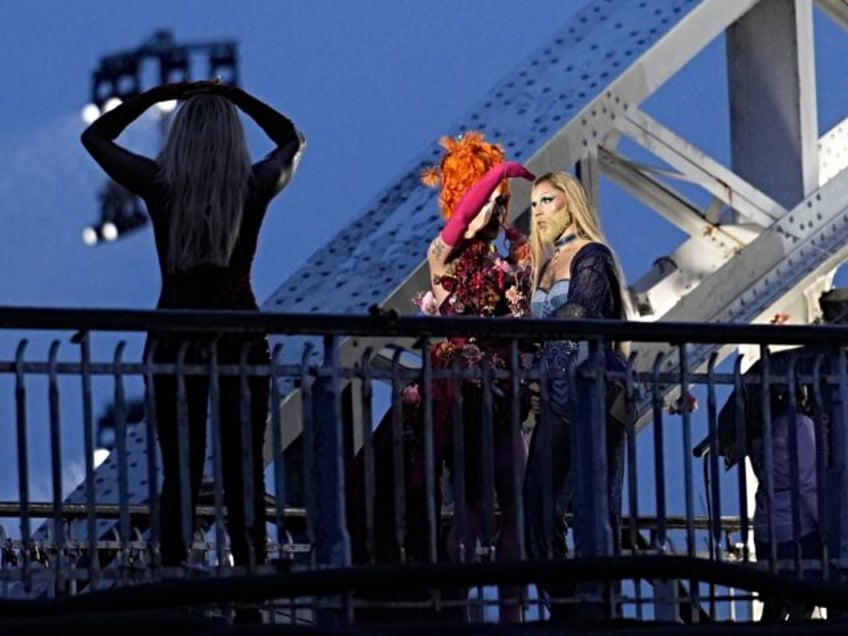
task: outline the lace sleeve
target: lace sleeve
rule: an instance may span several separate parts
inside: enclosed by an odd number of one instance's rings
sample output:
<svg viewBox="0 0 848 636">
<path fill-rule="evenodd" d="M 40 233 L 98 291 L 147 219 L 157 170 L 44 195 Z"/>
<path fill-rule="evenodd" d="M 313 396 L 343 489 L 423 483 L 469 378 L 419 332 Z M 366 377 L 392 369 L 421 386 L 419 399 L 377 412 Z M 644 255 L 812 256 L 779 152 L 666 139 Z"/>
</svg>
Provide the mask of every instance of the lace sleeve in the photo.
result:
<svg viewBox="0 0 848 636">
<path fill-rule="evenodd" d="M 579 251 L 575 256 L 571 266 L 571 276 L 567 302 L 556 311 L 556 316 L 562 318 L 615 319 L 621 317 L 622 313 L 621 295 L 612 253 L 604 244 L 590 243 Z"/>
</svg>

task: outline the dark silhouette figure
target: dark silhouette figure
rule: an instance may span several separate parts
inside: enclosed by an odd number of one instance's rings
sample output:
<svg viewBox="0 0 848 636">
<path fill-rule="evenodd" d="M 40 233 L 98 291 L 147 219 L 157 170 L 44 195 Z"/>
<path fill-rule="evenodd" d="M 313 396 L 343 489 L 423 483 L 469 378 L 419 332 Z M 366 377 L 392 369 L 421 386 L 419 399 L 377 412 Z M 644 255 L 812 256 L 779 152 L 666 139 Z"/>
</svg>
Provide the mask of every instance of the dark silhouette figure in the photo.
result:
<svg viewBox="0 0 848 636">
<path fill-rule="evenodd" d="M 158 85 L 104 114 L 82 133 L 82 144 L 111 178 L 144 200 L 152 223 L 162 283 L 157 308 L 259 310 L 251 284 L 251 268 L 263 219 L 271 199 L 284 188 L 294 171 L 306 142 L 289 119 L 242 89 L 212 81 Z M 269 378 L 249 375 L 249 408 L 242 409 L 240 376 L 220 374 L 219 421 L 228 530 L 235 564 L 251 568 L 265 562 L 264 474 L 262 450 L 268 412 Z M 163 566 L 175 566 L 186 560 L 187 550 L 183 537 L 189 535 L 181 522 L 183 506 L 197 504 L 205 459 L 209 388 L 208 376 L 186 374 L 185 383 L 189 450 L 190 502 L 180 501 L 180 404 L 177 375 L 157 372 L 149 389 L 155 391 L 156 424 L 164 475 L 161 497 L 161 550 Z M 145 350 L 158 363 L 175 363 L 183 346 L 186 364 L 207 363 L 216 351 L 218 364 L 264 364 L 271 360 L 265 333 L 217 336 L 198 332 L 148 332 Z M 155 159 L 135 154 L 114 142 L 121 132 L 155 103 L 170 100 L 184 100 L 174 116 L 163 149 Z M 254 120 L 275 144 L 275 148 L 259 162 L 251 163 L 238 108 Z M 248 437 L 250 462 L 243 462 L 243 441 Z M 247 485 L 253 495 L 244 502 Z"/>
</svg>

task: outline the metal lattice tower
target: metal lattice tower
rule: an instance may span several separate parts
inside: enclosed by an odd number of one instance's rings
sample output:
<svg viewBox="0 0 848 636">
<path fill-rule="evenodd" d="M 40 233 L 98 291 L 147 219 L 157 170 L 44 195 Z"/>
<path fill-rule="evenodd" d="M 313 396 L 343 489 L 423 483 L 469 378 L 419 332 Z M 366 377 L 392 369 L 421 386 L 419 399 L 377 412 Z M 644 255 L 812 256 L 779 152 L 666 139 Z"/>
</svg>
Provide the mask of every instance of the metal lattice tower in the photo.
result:
<svg viewBox="0 0 848 636">
<path fill-rule="evenodd" d="M 848 119 L 819 138 L 817 121 L 812 0 L 593 0 L 458 119 L 453 131 L 478 130 L 504 146 L 509 158 L 524 162 L 536 174 L 575 167 L 595 198 L 602 174 L 687 235 L 670 254 L 659 254 L 650 270 L 632 280 L 631 291 L 642 320 L 760 322 L 781 311 L 806 324 L 816 315 L 818 293 L 830 286 L 835 269 L 848 257 Z M 433 190 L 420 184 L 419 172 L 439 159 L 442 149 L 434 140 L 398 181 L 389 185 L 357 218 L 304 263 L 265 302 L 261 309 L 297 313 L 364 314 L 372 303 L 407 314 L 414 309 L 408 300 L 427 285 L 425 254 L 429 241 L 441 227 Z M 726 42 L 732 167 L 725 167 L 639 107 L 715 39 L 724 36 Z M 129 458 L 132 504 L 146 500 L 143 426 L 131 430 Z M 285 445 L 300 434 L 300 397 L 293 385 L 281 386 Z M 98 469 L 97 502 L 117 502 L 117 461 L 114 455 Z M 818 0 L 816 5 L 843 28 L 848 28 L 847 0 Z M 705 207 L 694 204 L 673 185 L 677 181 L 700 187 L 711 202 Z M 287 337 L 281 361 L 299 363 L 307 340 Z M 526 214 L 528 185 L 515 183 L 512 213 Z M 623 138 L 656 159 L 650 164 L 624 155 Z M 689 354 L 692 369 L 702 366 L 716 349 L 704 345 Z M 343 344 L 343 361 L 360 357 L 367 343 L 350 341 Z M 661 347 L 639 346 L 639 365 L 650 365 Z M 71 496 L 69 501 L 84 501 L 84 483 Z M 314 340 L 313 357 L 321 359 L 321 341 Z"/>
</svg>

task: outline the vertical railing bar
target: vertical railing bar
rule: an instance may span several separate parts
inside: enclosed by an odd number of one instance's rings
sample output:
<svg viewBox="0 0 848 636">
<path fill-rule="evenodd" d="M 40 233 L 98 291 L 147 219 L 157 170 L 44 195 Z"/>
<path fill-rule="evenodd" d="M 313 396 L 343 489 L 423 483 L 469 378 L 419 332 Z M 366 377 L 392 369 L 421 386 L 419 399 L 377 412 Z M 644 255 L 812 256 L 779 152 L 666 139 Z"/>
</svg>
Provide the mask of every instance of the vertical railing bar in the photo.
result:
<svg viewBox="0 0 848 636">
<path fill-rule="evenodd" d="M 743 355 L 738 355 L 735 361 L 734 368 L 734 426 L 738 475 L 740 520 L 740 536 L 743 547 L 743 561 L 748 562 L 750 558 L 750 549 L 749 542 L 750 528 L 748 512 L 748 494 L 746 460 L 748 455 L 747 448 L 747 436 L 746 425 L 747 419 L 745 386 L 743 382 L 742 369 Z"/>
<path fill-rule="evenodd" d="M 87 533 L 89 564 L 89 573 L 90 585 L 95 589 L 98 582 L 100 565 L 97 547 L 97 523 L 95 509 L 96 503 L 94 453 L 93 413 L 91 378 L 90 336 L 89 331 L 83 331 L 76 335 L 75 340 L 79 342 L 82 372 L 81 376 L 82 390 L 84 438 L 84 456 L 86 477 L 85 482 L 85 497 L 87 509 Z"/>
<path fill-rule="evenodd" d="M 53 527 L 55 546 L 55 570 L 56 584 L 55 588 L 58 594 L 64 587 L 65 545 L 65 529 L 63 515 L 63 484 L 62 473 L 59 392 L 57 370 L 57 359 L 60 343 L 57 339 L 51 343 L 49 351 L 49 410 L 51 449 L 51 458 L 53 497 Z"/>
<path fill-rule="evenodd" d="M 194 513 L 193 498 L 190 470 L 191 460 L 187 393 L 185 373 L 185 358 L 190 342 L 186 340 L 180 344 L 176 363 L 177 431 L 178 474 L 180 499 L 180 517 L 182 541 L 183 546 L 191 546 L 193 542 L 193 523 Z M 191 558 L 193 551 L 188 550 L 187 560 Z"/>
<path fill-rule="evenodd" d="M 510 416 L 511 438 L 511 463 L 513 474 L 514 526 L 516 530 L 516 539 L 518 550 L 518 558 L 523 561 L 527 559 L 525 539 L 523 490 L 524 472 L 524 461 L 517 461 L 525 455 L 523 448 L 524 444 L 521 417 L 521 391 L 522 373 L 519 348 L 517 338 L 510 341 L 510 377 L 511 387 Z M 522 585 L 522 596 L 526 589 Z M 520 600 L 522 603 L 526 600 L 522 597 Z"/>
<path fill-rule="evenodd" d="M 312 492 L 314 488 L 311 480 L 310 471 L 313 460 L 313 451 L 314 421 L 312 406 L 312 388 L 313 380 L 310 376 L 309 365 L 314 349 L 313 343 L 307 341 L 301 356 L 301 380 L 303 436 L 303 462 L 304 484 L 304 496 L 306 502 L 312 502 L 314 498 Z M 315 530 L 311 514 L 306 514 L 306 533 L 308 540 L 314 551 L 315 539 Z"/>
<path fill-rule="evenodd" d="M 825 426 L 823 414 L 823 403 L 821 389 L 821 368 L 824 358 L 823 354 L 818 354 L 815 359 L 813 369 L 812 387 L 813 393 L 813 413 L 815 425 L 817 499 L 819 533 L 821 537 L 822 545 L 821 566 L 823 580 L 829 580 L 829 512 L 826 504 L 828 500 L 827 483 L 825 469 L 827 462 L 827 456 Z M 830 417 L 829 426 L 833 426 L 833 421 Z"/>
<path fill-rule="evenodd" d="M 131 530 L 128 495 L 129 486 L 127 446 L 126 407 L 126 402 L 123 381 L 122 356 L 126 345 L 126 341 L 120 341 L 116 347 L 113 368 L 116 436 L 116 446 L 118 470 L 118 496 L 120 535 L 120 565 L 127 566 L 129 557 L 129 546 L 131 539 Z"/>
<path fill-rule="evenodd" d="M 554 559 L 554 544 L 556 497 L 558 493 L 554 493 L 553 474 L 553 433 L 552 429 L 554 416 L 550 409 L 550 389 L 549 384 L 551 380 L 547 364 L 542 364 L 540 368 L 539 390 L 540 410 L 533 434 L 534 438 L 539 435 L 538 443 L 541 444 L 542 472 L 542 524 L 544 535 L 547 558 Z M 562 459 L 571 465 L 571 456 Z M 572 446 L 569 438 L 568 444 L 569 452 Z M 575 469 L 572 464 L 571 470 Z"/>
<path fill-rule="evenodd" d="M 391 367 L 392 389 L 391 403 L 392 407 L 392 464 L 394 512 L 394 527 L 400 562 L 406 563 L 406 480 L 404 461 L 405 453 L 405 442 L 403 424 L 403 410 L 402 394 L 399 371 L 402 349 L 398 348 L 393 353 Z M 425 402 L 431 400 L 431 395 L 425 393 Z"/>
<path fill-rule="evenodd" d="M 495 444 L 494 439 L 494 406 L 493 393 L 494 373 L 489 356 L 484 355 L 482 369 L 482 423 L 482 475 L 474 474 L 472 478 L 481 480 L 480 502 L 482 518 L 483 533 L 486 543 L 486 553 L 489 560 L 498 560 L 495 536 L 494 467 Z M 485 592 L 483 586 L 479 586 L 477 596 L 480 601 L 479 606 L 481 616 L 485 612 L 486 606 Z M 472 550 L 476 548 L 476 543 Z"/>
<path fill-rule="evenodd" d="M 790 475 L 791 505 L 794 551 L 795 571 L 800 578 L 802 574 L 801 562 L 802 558 L 801 550 L 800 509 L 801 503 L 799 481 L 800 474 L 797 433 L 798 425 L 798 406 L 796 392 L 796 363 L 797 359 L 795 355 L 790 358 L 786 374 L 786 379 L 788 390 L 788 408 L 785 412 L 788 418 L 786 422 L 787 426 L 788 442 L 790 457 Z"/>
<path fill-rule="evenodd" d="M 660 353 L 655 358 L 652 369 L 652 406 L 654 429 L 654 448 L 655 480 L 657 520 L 656 540 L 657 548 L 661 553 L 665 553 L 667 548 L 666 503 L 664 457 L 663 400 L 659 386 L 660 369 L 665 354 Z"/>
<path fill-rule="evenodd" d="M 464 401 L 463 389 L 465 381 L 460 363 L 460 356 L 455 356 L 451 362 L 451 377 L 447 380 L 453 388 L 450 393 L 452 397 L 450 427 L 452 457 L 451 478 L 451 488 L 453 496 L 453 505 L 452 536 L 457 542 L 457 557 L 460 563 L 474 559 L 474 546 L 466 545 L 466 538 L 468 534 L 468 504 L 466 496 L 465 440 Z"/>
<path fill-rule="evenodd" d="M 686 342 L 678 345 L 680 367 L 680 380 L 683 445 L 683 460 L 685 492 L 687 555 L 694 558 L 696 554 L 694 520 L 694 482 L 692 466 L 692 457 L 689 451 L 692 447 L 691 434 L 691 410 L 688 378 L 689 374 L 687 350 Z M 698 623 L 700 617 L 699 582 L 691 577 L 689 581 L 690 587 L 689 593 L 691 598 L 690 608 L 692 623 Z"/>
<path fill-rule="evenodd" d="M 222 446 L 222 432 L 220 390 L 220 374 L 218 352 L 220 340 L 216 338 L 209 343 L 210 352 L 208 373 L 209 381 L 210 430 L 213 479 L 213 498 L 215 522 L 215 539 L 216 547 L 215 551 L 218 571 L 222 571 L 228 563 L 225 550 L 226 544 L 226 524 L 224 516 L 223 469 Z"/>
<path fill-rule="evenodd" d="M 323 358 L 319 372 L 319 399 L 312 404 L 320 434 L 313 437 L 315 445 L 314 463 L 311 468 L 318 485 L 316 500 L 309 503 L 321 522 L 321 527 L 316 527 L 320 537 L 316 549 L 318 566 L 340 568 L 351 566 L 350 541 L 344 511 L 345 490 L 343 469 L 344 463 L 344 447 L 341 416 L 341 387 L 342 367 L 339 342 L 340 336 L 325 334 L 323 338 Z M 349 623 L 353 620 L 352 590 L 347 590 L 334 597 L 324 599 L 322 605 L 327 610 L 319 609 L 316 622 L 320 626 L 335 625 Z"/>
<path fill-rule="evenodd" d="M 21 519 L 22 573 L 25 589 L 30 592 L 31 586 L 31 557 L 30 552 L 32 543 L 30 522 L 28 470 L 28 450 L 26 404 L 26 387 L 24 365 L 24 353 L 28 343 L 27 338 L 18 342 L 15 359 L 16 377 L 16 418 L 17 428 L 19 493 L 21 508 Z"/>
<path fill-rule="evenodd" d="M 635 418 L 629 416 L 632 402 L 634 398 L 635 390 L 633 378 L 633 371 L 638 352 L 632 352 L 628 358 L 624 383 L 625 397 L 628 415 L 625 425 L 625 431 L 627 447 L 628 489 L 628 505 L 630 518 L 629 529 L 629 539 L 631 554 L 635 556 L 639 553 L 638 538 L 639 530 L 638 523 L 639 515 L 637 449 L 636 441 Z M 636 610 L 637 620 L 643 620 L 643 609 L 641 585 L 641 579 L 634 578 L 633 583 L 636 602 Z"/>
<path fill-rule="evenodd" d="M 274 472 L 275 508 L 275 518 L 280 557 L 282 557 L 282 546 L 286 535 L 285 518 L 285 503 L 287 499 L 285 477 L 285 463 L 282 431 L 281 402 L 282 398 L 280 393 L 279 382 L 281 371 L 280 357 L 283 350 L 283 344 L 276 344 L 273 350 L 271 360 L 270 415 L 271 414 Z"/>
<path fill-rule="evenodd" d="M 691 426 L 690 407 L 688 357 L 685 343 L 678 345 L 680 368 L 680 388 L 681 394 L 680 398 L 681 406 L 683 445 L 684 451 L 683 455 L 684 459 L 683 465 L 684 475 L 686 526 L 687 556 L 694 557 L 696 553 L 695 544 L 694 513 L 694 481 L 691 462 L 691 454 L 688 449 L 692 448 L 690 424 Z"/>
<path fill-rule="evenodd" d="M 146 432 L 147 450 L 146 454 L 148 466 L 147 470 L 149 510 L 150 509 L 148 550 L 153 568 L 157 569 L 161 564 L 161 554 L 159 544 L 161 540 L 161 532 L 159 514 L 159 500 L 157 448 L 155 444 L 157 427 L 155 386 L 154 379 L 154 356 L 158 343 L 155 339 L 151 339 L 144 356 L 144 373 L 146 389 Z"/>
<path fill-rule="evenodd" d="M 761 387 L 760 396 L 762 419 L 762 443 L 764 458 L 764 475 L 766 486 L 768 514 L 768 540 L 770 547 L 769 570 L 773 573 L 777 573 L 777 545 L 775 531 L 775 523 L 774 461 L 772 435 L 771 396 L 772 392 L 770 370 L 770 354 L 767 347 L 764 343 L 760 346 L 761 366 Z"/>
<path fill-rule="evenodd" d="M 609 470 L 613 469 L 611 462 L 620 462 L 619 455 L 612 459 L 608 454 L 609 442 L 606 376 L 606 362 L 605 343 L 602 338 L 592 338 L 587 340 L 589 358 L 585 361 L 587 376 L 585 372 L 578 374 L 591 383 L 588 406 L 589 417 L 578 417 L 572 436 L 577 432 L 579 441 L 574 446 L 581 455 L 580 461 L 572 463 L 577 468 L 579 501 L 590 506 L 591 512 L 577 516 L 576 529 L 580 532 L 575 537 L 575 555 L 612 557 L 612 546 L 620 541 L 620 536 L 612 537 L 613 514 L 621 516 L 619 510 L 610 510 L 611 488 L 617 488 L 618 484 L 610 480 Z M 606 578 L 591 585 L 585 585 L 586 591 L 600 598 L 606 615 L 616 617 L 618 602 L 612 579 Z M 622 493 L 616 492 L 616 499 L 620 506 Z M 620 532 L 620 525 L 616 525 L 616 532 Z M 587 524 L 587 519 L 592 519 L 592 524 Z M 586 412 L 579 408 L 577 413 Z"/>
<path fill-rule="evenodd" d="M 708 365 L 708 397 L 707 401 L 708 429 L 710 444 L 710 456 L 709 465 L 712 476 L 710 480 L 710 495 L 711 545 L 714 552 L 710 557 L 721 561 L 721 533 L 722 529 L 721 520 L 721 495 L 719 465 L 719 452 L 717 434 L 717 407 L 715 385 L 715 365 L 717 361 L 718 355 L 715 351 L 710 357 Z"/>
<path fill-rule="evenodd" d="M 243 494 L 243 517 L 245 532 L 252 532 L 257 521 L 255 513 L 254 501 L 259 494 L 255 492 L 257 486 L 253 480 L 253 453 L 252 449 L 253 437 L 252 423 L 251 392 L 248 379 L 248 357 L 252 344 L 247 342 L 242 345 L 239 358 L 240 408 L 241 443 Z M 256 565 L 257 550 L 264 550 L 264 546 L 256 546 L 252 540 L 248 541 L 247 572 L 252 574 Z M 264 493 L 261 493 L 263 500 L 264 507 Z"/>
<path fill-rule="evenodd" d="M 437 548 L 437 520 L 441 515 L 441 510 L 435 511 L 435 465 L 433 403 L 432 399 L 426 399 L 424 403 L 424 439 L 425 461 L 425 485 L 426 499 L 428 547 L 429 563 L 436 563 L 438 559 Z M 429 342 L 425 340 L 422 344 L 423 375 L 424 391 L 426 396 L 432 396 L 433 382 L 432 371 L 432 362 Z M 439 599 L 436 599 L 438 605 Z"/>
<path fill-rule="evenodd" d="M 433 364 L 432 353 L 429 340 L 425 339 L 421 343 L 421 366 L 424 395 L 424 487 L 427 524 L 427 563 L 436 563 L 439 557 L 438 552 L 437 540 L 442 518 L 441 506 L 436 510 L 436 494 L 435 457 L 433 421 Z M 430 592 L 433 607 L 437 612 L 441 611 L 442 603 L 441 589 L 432 588 Z M 459 508 L 455 505 L 454 512 Z"/>
<path fill-rule="evenodd" d="M 360 358 L 359 371 L 361 382 L 361 421 L 365 500 L 366 542 L 366 550 L 370 564 L 376 563 L 375 512 L 376 482 L 376 473 L 373 441 L 373 390 L 370 361 L 374 351 L 372 347 L 367 347 Z"/>
<path fill-rule="evenodd" d="M 482 370 L 482 444 L 483 448 L 481 505 L 483 509 L 483 528 L 487 543 L 487 552 L 490 558 L 493 554 L 496 558 L 495 550 L 494 481 L 494 420 L 493 413 L 494 405 L 492 384 L 495 380 L 492 367 L 488 356 L 484 356 Z M 478 478 L 475 474 L 472 478 Z"/>
<path fill-rule="evenodd" d="M 511 339 L 509 350 L 510 388 L 510 465 L 513 472 L 512 478 L 513 490 L 512 496 L 513 500 L 512 510 L 515 535 L 514 539 L 517 549 L 517 557 L 521 562 L 527 559 L 525 537 L 523 491 L 524 473 L 527 454 L 523 437 L 521 415 L 521 393 L 523 380 L 519 347 L 517 339 Z M 521 585 L 515 598 L 523 617 L 524 611 L 528 604 L 528 585 Z"/>
<path fill-rule="evenodd" d="M 838 415 L 834 412 L 831 426 L 838 422 L 839 428 L 832 431 L 834 466 L 838 472 L 838 482 L 840 486 L 845 483 L 848 457 L 848 407 L 848 360 L 844 349 L 838 349 L 836 354 L 837 358 L 838 386 L 838 403 L 840 411 Z M 844 558 L 846 551 L 846 535 L 848 535 L 848 507 L 841 502 L 837 509 L 839 534 L 838 541 L 838 553 L 840 558 Z M 839 569 L 835 568 L 834 575 Z M 846 493 L 840 493 L 843 497 Z"/>
<path fill-rule="evenodd" d="M 638 518 L 639 514 L 638 497 L 638 484 L 637 451 L 635 435 L 635 423 L 632 418 L 628 418 L 625 431 L 627 447 L 628 507 L 631 521 L 628 529 L 630 549 L 634 554 L 638 552 Z M 627 364 L 627 374 L 625 380 L 625 395 L 629 405 L 633 393 L 633 385 L 631 373 L 636 355 L 635 351 L 629 358 Z"/>
<path fill-rule="evenodd" d="M 708 531 L 710 560 L 721 560 L 721 511 L 719 463 L 718 459 L 717 422 L 717 407 L 715 385 L 715 367 L 718 356 L 718 352 L 713 352 L 709 358 L 707 372 L 707 413 L 708 435 L 710 446 L 709 458 L 701 460 L 708 464 L 707 472 L 709 476 L 708 511 L 710 527 Z M 716 585 L 712 581 L 709 586 L 710 608 L 710 616 L 714 621 L 717 617 Z"/>
<path fill-rule="evenodd" d="M 433 405 L 433 369 L 430 344 L 429 340 L 425 339 L 421 342 L 421 347 L 424 396 L 424 443 L 426 516 L 427 524 L 427 555 L 429 563 L 436 563 L 438 559 L 437 536 L 441 519 L 441 507 L 436 511 L 435 498 L 435 461 Z M 437 588 L 433 588 L 430 593 L 434 609 L 441 612 L 441 591 Z"/>
</svg>

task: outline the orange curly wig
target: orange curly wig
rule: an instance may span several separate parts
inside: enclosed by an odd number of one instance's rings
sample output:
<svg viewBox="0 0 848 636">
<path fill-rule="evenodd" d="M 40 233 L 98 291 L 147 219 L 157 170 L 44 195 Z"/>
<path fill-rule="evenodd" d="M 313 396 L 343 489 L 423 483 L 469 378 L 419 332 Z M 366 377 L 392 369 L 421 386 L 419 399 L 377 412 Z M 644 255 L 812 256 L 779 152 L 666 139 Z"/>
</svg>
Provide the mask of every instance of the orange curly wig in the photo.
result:
<svg viewBox="0 0 848 636">
<path fill-rule="evenodd" d="M 432 187 L 442 186 L 439 201 L 440 212 L 445 220 L 449 220 L 455 207 L 465 193 L 493 166 L 505 161 L 505 154 L 501 146 L 484 141 L 481 133 L 469 131 L 457 139 L 445 136 L 440 139 L 440 144 L 446 151 L 439 165 L 425 170 L 421 176 L 422 183 Z M 499 191 L 506 196 L 510 192 L 505 179 L 499 186 Z"/>
</svg>

